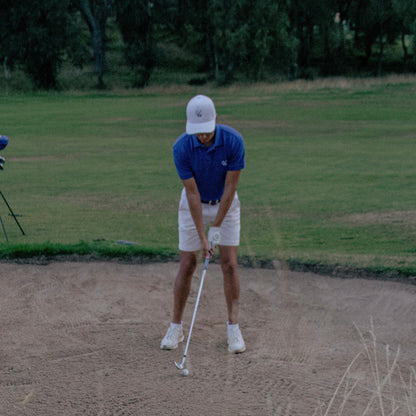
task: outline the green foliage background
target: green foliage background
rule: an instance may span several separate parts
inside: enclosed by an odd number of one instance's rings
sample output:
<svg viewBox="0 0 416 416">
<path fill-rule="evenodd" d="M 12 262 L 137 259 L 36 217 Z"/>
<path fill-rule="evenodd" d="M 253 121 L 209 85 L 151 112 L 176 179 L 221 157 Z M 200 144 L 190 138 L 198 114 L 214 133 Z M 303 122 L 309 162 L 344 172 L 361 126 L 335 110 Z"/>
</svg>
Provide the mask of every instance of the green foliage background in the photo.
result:
<svg viewBox="0 0 416 416">
<path fill-rule="evenodd" d="M 107 88 L 122 85 L 135 88 L 160 85 L 160 72 L 182 77 L 192 85 L 214 84 L 224 86 L 234 82 L 312 79 L 322 76 L 372 76 L 393 73 L 414 73 L 416 69 L 416 2 L 412 0 L 350 0 L 345 2 L 322 0 L 259 0 L 255 4 L 250 0 L 157 0 L 44 0 L 35 4 L 30 0 L 15 2 L 0 0 L 0 59 L 11 76 L 5 83 L 0 82 L 0 90 L 14 90 L 41 89 L 45 90 Z M 22 76 L 26 82 L 23 88 L 19 81 Z"/>
</svg>

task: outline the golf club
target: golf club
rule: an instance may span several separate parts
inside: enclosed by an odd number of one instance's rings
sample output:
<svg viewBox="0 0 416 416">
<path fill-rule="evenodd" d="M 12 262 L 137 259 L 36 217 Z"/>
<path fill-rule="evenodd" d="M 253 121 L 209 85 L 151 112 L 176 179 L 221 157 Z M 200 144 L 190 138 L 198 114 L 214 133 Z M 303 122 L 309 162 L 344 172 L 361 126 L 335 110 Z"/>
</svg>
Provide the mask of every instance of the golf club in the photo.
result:
<svg viewBox="0 0 416 416">
<path fill-rule="evenodd" d="M 198 306 L 201 293 L 204 280 L 205 276 L 208 266 L 210 258 L 209 257 L 205 259 L 203 272 L 202 275 L 199 289 L 193 314 L 193 315 L 189 332 L 185 349 L 183 357 L 181 363 L 177 363 L 175 360 L 175 365 L 178 369 L 182 370 L 184 369 L 184 365 L 186 358 L 190 340 L 194 323 Z"/>
</svg>

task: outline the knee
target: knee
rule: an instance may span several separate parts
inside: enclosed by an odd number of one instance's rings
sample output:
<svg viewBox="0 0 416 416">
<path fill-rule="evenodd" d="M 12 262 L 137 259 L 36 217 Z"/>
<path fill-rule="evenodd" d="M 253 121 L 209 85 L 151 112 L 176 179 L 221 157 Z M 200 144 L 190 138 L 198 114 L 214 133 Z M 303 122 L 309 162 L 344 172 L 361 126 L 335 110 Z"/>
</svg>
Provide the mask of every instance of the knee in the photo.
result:
<svg viewBox="0 0 416 416">
<path fill-rule="evenodd" d="M 183 276 L 188 277 L 192 277 L 195 271 L 196 267 L 196 263 L 188 263 L 183 265 L 182 264 L 181 271 Z"/>
<path fill-rule="evenodd" d="M 236 259 L 227 258 L 222 260 L 221 261 L 221 265 L 223 273 L 228 275 L 232 275 L 236 273 L 237 271 L 238 266 L 237 261 Z"/>
<path fill-rule="evenodd" d="M 180 267 L 180 274 L 183 276 L 192 276 L 196 268 L 197 264 L 197 257 L 189 254 L 185 255 L 181 255 Z"/>
</svg>

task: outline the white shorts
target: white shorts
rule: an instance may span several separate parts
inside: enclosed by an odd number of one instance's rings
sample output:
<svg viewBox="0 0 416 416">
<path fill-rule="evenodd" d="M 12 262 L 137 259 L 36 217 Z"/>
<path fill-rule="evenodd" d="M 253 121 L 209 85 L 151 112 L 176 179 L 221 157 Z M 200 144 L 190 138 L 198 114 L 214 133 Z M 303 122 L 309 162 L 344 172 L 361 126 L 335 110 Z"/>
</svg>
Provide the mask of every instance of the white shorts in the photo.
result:
<svg viewBox="0 0 416 416">
<path fill-rule="evenodd" d="M 183 188 L 179 205 L 178 218 L 179 242 L 179 250 L 189 252 L 201 250 L 200 240 L 193 220 L 190 211 L 185 189 Z M 220 245 L 229 246 L 239 246 L 240 238 L 240 202 L 236 193 L 230 209 L 226 215 L 220 228 Z M 213 222 L 217 214 L 219 208 L 219 204 L 215 205 L 211 205 L 202 203 L 202 210 L 204 225 L 205 228 Z"/>
</svg>

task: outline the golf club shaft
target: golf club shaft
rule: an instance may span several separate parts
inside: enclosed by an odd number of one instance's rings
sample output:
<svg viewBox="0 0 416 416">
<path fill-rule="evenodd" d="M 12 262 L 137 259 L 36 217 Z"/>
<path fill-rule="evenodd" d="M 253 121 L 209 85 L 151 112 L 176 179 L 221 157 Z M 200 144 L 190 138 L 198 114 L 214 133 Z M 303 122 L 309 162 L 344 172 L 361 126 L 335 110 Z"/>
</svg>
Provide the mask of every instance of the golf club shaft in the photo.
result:
<svg viewBox="0 0 416 416">
<path fill-rule="evenodd" d="M 198 293 L 194 310 L 190 328 L 184 353 L 182 361 L 180 365 L 181 369 L 182 368 L 186 359 L 188 349 L 191 336 L 195 319 L 198 306 L 202 289 L 205 276 L 209 262 L 209 258 L 206 258 L 205 260 L 203 273 L 202 273 L 200 285 Z"/>
</svg>

